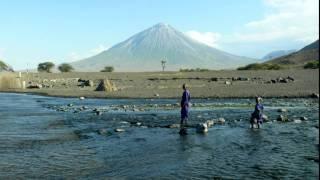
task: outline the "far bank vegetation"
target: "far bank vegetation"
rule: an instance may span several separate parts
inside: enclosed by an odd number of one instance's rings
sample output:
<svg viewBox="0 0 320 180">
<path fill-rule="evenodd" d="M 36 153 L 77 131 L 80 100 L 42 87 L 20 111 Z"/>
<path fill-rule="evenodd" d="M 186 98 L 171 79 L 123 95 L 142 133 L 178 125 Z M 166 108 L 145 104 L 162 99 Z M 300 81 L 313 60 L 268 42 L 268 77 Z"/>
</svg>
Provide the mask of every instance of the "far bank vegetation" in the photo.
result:
<svg viewBox="0 0 320 180">
<path fill-rule="evenodd" d="M 99 71 L 102 72 L 113 72 L 114 71 L 114 67 L 112 66 L 105 66 L 103 70 Z"/>
<path fill-rule="evenodd" d="M 51 62 L 43 62 L 45 63 L 41 63 L 38 65 L 38 69 L 37 67 L 38 72 L 44 72 L 51 73 L 53 68 L 54 68 L 55 64 Z"/>
<path fill-rule="evenodd" d="M 66 72 L 70 72 L 74 70 L 74 69 L 70 64 L 64 63 L 60 65 L 59 65 L 58 69 L 60 70 L 58 71 L 65 73 Z"/>
<path fill-rule="evenodd" d="M 314 60 L 316 61 L 310 61 L 308 62 L 304 65 L 304 69 L 318 69 L 319 67 L 319 60 Z"/>
<path fill-rule="evenodd" d="M 178 71 L 183 72 L 206 72 L 211 71 L 209 69 L 197 68 L 195 69 L 181 69 Z"/>
<path fill-rule="evenodd" d="M 237 70 L 279 70 L 283 69 L 283 67 L 277 64 L 265 63 L 252 63 L 254 64 L 250 64 L 242 67 L 237 68 Z"/>
</svg>

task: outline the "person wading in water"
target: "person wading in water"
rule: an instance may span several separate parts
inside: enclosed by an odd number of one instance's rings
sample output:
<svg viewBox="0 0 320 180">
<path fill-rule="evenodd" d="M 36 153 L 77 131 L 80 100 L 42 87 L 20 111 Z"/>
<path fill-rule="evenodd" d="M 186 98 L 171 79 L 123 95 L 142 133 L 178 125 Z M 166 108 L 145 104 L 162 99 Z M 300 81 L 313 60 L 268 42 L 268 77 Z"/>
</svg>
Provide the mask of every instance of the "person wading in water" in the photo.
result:
<svg viewBox="0 0 320 180">
<path fill-rule="evenodd" d="M 186 135 L 187 133 L 186 129 L 188 117 L 189 108 L 190 98 L 190 93 L 188 89 L 186 84 L 184 84 L 182 85 L 183 91 L 182 98 L 180 103 L 181 109 L 181 117 L 180 126 L 180 130 L 179 134 Z"/>
<path fill-rule="evenodd" d="M 256 103 L 254 111 L 251 115 L 251 121 L 250 119 L 251 127 L 252 128 L 254 128 L 254 124 L 257 124 L 257 126 L 259 129 L 262 124 L 263 120 L 262 116 L 263 114 L 263 110 L 264 108 L 262 104 L 261 103 L 262 99 L 261 97 L 257 97 L 255 98 L 256 102 Z"/>
</svg>

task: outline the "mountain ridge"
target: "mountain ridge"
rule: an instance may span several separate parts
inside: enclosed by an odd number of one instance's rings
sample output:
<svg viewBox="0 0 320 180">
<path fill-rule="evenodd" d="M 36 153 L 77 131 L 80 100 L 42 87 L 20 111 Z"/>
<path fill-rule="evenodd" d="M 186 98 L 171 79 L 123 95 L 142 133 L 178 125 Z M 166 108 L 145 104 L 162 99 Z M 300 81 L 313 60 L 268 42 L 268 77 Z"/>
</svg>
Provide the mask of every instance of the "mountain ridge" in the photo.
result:
<svg viewBox="0 0 320 180">
<path fill-rule="evenodd" d="M 91 57 L 72 63 L 76 70 L 89 71 L 99 71 L 105 66 L 114 66 L 116 71 L 157 71 L 161 70 L 161 60 L 166 60 L 166 70 L 178 70 L 181 68 L 197 68 L 220 69 L 226 69 L 235 68 L 240 65 L 241 65 L 256 61 L 254 59 L 238 56 L 216 49 L 192 39 L 181 32 L 176 30 L 170 25 L 163 23 L 159 23 L 151 27 L 133 35 L 127 39 L 113 46 L 109 49 Z"/>
</svg>

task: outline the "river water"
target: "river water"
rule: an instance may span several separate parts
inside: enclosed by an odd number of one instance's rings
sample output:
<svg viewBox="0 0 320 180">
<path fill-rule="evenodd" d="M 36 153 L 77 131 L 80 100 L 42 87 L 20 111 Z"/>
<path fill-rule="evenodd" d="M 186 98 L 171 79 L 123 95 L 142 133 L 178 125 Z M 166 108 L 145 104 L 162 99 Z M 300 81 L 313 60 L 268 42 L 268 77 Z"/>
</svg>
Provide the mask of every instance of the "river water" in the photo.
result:
<svg viewBox="0 0 320 180">
<path fill-rule="evenodd" d="M 188 129 L 188 136 L 180 136 L 176 128 L 166 128 L 169 124 L 179 123 L 179 109 L 177 105 L 178 99 L 88 99 L 43 97 L 33 95 L 0 93 L 0 179 L 13 179 L 24 178 L 41 179 L 45 178 L 54 179 L 103 179 L 107 178 L 142 179 L 158 178 L 163 179 L 207 179 L 212 178 L 235 179 L 319 179 L 319 104 L 318 99 L 264 99 L 265 114 L 269 116 L 270 122 L 264 123 L 262 129 L 250 129 L 248 120 L 254 106 L 254 99 L 194 99 L 190 114 L 189 124 L 194 124 L 221 117 L 225 118 L 226 124 L 217 124 L 210 128 L 207 134 L 197 134 L 193 128 Z M 279 108 L 288 109 L 284 114 L 291 120 L 307 117 L 308 121 L 296 122 L 280 122 L 274 121 L 280 113 Z M 115 132 L 114 128 L 121 128 L 126 132 Z M 95 110 L 103 113 L 97 116 Z"/>
</svg>

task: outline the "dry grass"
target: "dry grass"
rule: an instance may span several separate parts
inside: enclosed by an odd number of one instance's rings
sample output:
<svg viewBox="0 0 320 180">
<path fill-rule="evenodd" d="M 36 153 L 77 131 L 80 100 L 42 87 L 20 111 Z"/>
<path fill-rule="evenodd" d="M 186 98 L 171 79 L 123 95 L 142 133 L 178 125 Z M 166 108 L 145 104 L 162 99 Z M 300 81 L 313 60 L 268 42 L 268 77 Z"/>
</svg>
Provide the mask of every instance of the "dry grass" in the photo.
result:
<svg viewBox="0 0 320 180">
<path fill-rule="evenodd" d="M 0 89 L 2 90 L 13 89 L 17 89 L 21 88 L 21 82 L 19 78 L 16 77 L 18 76 L 14 73 L 0 73 Z"/>
</svg>

